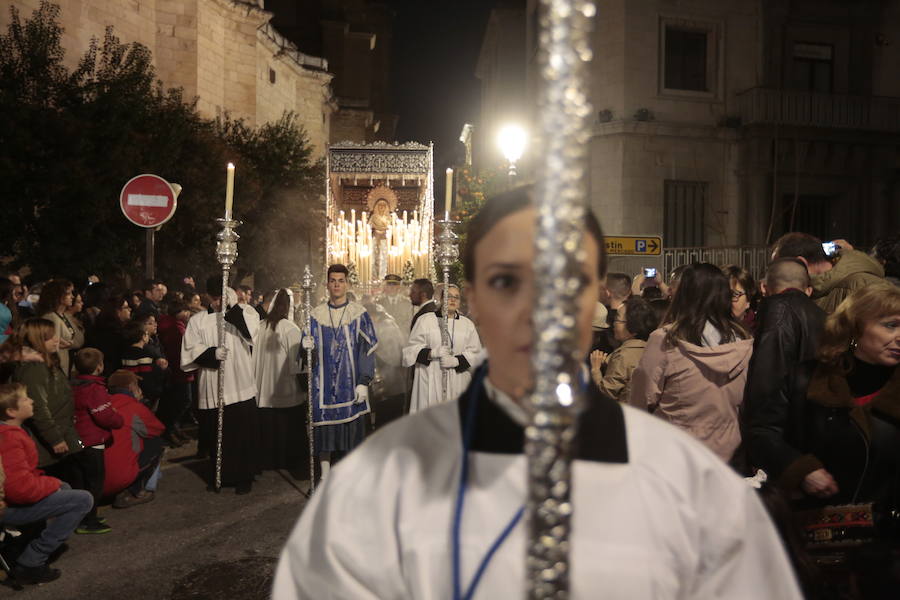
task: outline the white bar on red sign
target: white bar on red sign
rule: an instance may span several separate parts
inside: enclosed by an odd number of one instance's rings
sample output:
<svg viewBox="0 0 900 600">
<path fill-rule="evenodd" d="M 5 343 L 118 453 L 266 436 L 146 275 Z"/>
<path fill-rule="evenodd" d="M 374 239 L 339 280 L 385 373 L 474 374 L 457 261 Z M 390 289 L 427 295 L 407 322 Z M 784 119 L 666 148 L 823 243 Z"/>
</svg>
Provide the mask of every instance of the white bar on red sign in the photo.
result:
<svg viewBox="0 0 900 600">
<path fill-rule="evenodd" d="M 128 194 L 127 200 L 127 204 L 131 206 L 156 207 L 160 207 L 164 208 L 168 206 L 169 202 L 168 196 L 137 194 Z"/>
</svg>

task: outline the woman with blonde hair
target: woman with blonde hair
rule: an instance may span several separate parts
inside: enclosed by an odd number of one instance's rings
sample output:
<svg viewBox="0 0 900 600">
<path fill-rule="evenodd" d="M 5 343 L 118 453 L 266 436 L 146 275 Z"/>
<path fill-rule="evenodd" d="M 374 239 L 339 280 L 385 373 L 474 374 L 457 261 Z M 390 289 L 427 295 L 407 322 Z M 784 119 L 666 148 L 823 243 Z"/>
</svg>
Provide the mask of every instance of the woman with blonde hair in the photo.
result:
<svg viewBox="0 0 900 600">
<path fill-rule="evenodd" d="M 808 385 L 797 456 L 784 470 L 777 483 L 787 491 L 805 495 L 799 507 L 874 503 L 876 536 L 881 539 L 853 552 L 867 568 L 857 573 L 866 598 L 895 597 L 878 595 L 882 591 L 900 584 L 896 569 L 890 558 L 900 547 L 896 533 L 900 524 L 895 516 L 900 506 L 900 366 L 900 288 L 886 284 L 861 288 L 844 300 L 826 320 L 818 355 L 819 363 Z"/>
<path fill-rule="evenodd" d="M 40 318 L 29 318 L 21 325 L 11 341 L 19 350 L 13 354 L 15 364 L 13 380 L 26 386 L 29 397 L 34 400 L 34 416 L 25 424 L 35 440 L 38 452 L 38 466 L 79 489 L 78 467 L 69 459 L 83 448 L 74 425 L 74 406 L 68 379 L 61 369 L 58 354 L 60 340 L 53 322 Z"/>
</svg>

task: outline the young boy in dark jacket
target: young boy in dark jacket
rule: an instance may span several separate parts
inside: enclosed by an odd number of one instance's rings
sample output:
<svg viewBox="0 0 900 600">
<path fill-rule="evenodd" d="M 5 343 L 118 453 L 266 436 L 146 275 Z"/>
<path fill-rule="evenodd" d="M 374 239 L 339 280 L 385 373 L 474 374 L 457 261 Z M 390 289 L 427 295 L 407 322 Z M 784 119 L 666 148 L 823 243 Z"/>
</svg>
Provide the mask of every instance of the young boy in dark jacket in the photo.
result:
<svg viewBox="0 0 900 600">
<path fill-rule="evenodd" d="M 47 520 L 47 525 L 36 539 L 31 541 L 16 561 L 13 572 L 18 581 L 24 583 L 45 583 L 58 578 L 61 572 L 47 565 L 48 558 L 70 535 L 93 505 L 93 499 L 88 491 L 72 489 L 57 478 L 47 476 L 37 468 L 38 456 L 35 443 L 21 427 L 22 423 L 33 415 L 33 402 L 27 395 L 25 386 L 18 383 L 0 385 L 0 451 L 5 473 L 5 500 L 7 505 L 3 518 L 4 525 L 23 525 Z"/>
<path fill-rule="evenodd" d="M 162 394 L 165 385 L 167 360 L 159 358 L 145 347 L 150 338 L 144 324 L 136 321 L 131 321 L 124 326 L 122 333 L 123 340 L 126 345 L 122 352 L 122 368 L 132 372 L 140 378 L 140 385 L 144 398 L 144 403 L 155 411 Z"/>
<path fill-rule="evenodd" d="M 97 516 L 97 504 L 102 496 L 105 475 L 104 464 L 104 449 L 112 439 L 112 430 L 122 427 L 124 423 L 122 418 L 112 406 L 102 373 L 104 368 L 102 351 L 92 348 L 83 348 L 76 353 L 74 363 L 75 368 L 78 374 L 72 381 L 75 427 L 84 444 L 84 460 L 81 460 L 83 487 L 91 493 L 94 499 L 94 506 L 75 532 L 80 534 L 95 533 L 106 533 L 112 530 L 105 521 Z"/>
</svg>

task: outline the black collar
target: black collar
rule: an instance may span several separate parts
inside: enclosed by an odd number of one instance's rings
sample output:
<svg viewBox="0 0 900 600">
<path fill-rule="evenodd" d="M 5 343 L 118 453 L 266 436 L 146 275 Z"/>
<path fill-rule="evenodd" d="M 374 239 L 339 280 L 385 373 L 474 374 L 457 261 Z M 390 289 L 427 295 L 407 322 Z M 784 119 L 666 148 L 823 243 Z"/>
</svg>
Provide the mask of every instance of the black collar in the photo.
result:
<svg viewBox="0 0 900 600">
<path fill-rule="evenodd" d="M 614 400 L 604 397 L 591 381 L 585 399 L 586 407 L 579 420 L 576 441 L 576 458 L 588 461 L 615 463 L 628 463 L 627 439 L 622 407 Z M 524 446 L 524 430 L 496 404 L 488 398 L 483 383 L 473 395 L 472 386 L 481 379 L 475 375 L 469 387 L 460 397 L 458 404 L 461 430 L 465 428 L 465 418 L 470 400 L 474 396 L 478 402 L 478 407 L 471 445 L 471 451 L 501 454 L 522 454 Z M 488 368 L 484 364 L 480 369 Z"/>
<path fill-rule="evenodd" d="M 339 305 L 335 305 L 328 301 L 327 304 L 330 308 L 337 309 L 342 308 L 348 305 L 350 301 L 348 300 L 350 299 L 346 299 L 344 303 Z"/>
</svg>

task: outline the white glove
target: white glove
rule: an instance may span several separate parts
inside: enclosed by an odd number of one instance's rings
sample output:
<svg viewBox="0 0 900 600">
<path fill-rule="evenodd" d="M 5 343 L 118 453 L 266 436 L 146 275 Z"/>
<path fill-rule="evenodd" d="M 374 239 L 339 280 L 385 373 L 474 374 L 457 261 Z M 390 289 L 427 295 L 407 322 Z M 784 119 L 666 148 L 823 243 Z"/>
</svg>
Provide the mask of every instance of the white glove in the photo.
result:
<svg viewBox="0 0 900 600">
<path fill-rule="evenodd" d="M 432 359 L 441 359 L 452 356 L 452 353 L 450 348 L 446 346 L 442 346 L 438 348 L 436 353 L 432 352 Z"/>
<path fill-rule="evenodd" d="M 441 356 L 440 361 L 440 367 L 443 369 L 454 369 L 459 366 L 459 361 L 457 357 L 453 356 Z"/>
<path fill-rule="evenodd" d="M 225 291 L 226 296 L 225 300 L 226 300 L 225 304 L 226 310 L 234 305 L 238 304 L 238 299 L 235 290 L 228 286 Z"/>
<path fill-rule="evenodd" d="M 368 386 L 364 385 L 357 385 L 355 388 L 355 397 L 354 402 L 358 404 L 365 403 L 368 399 L 369 393 Z"/>
<path fill-rule="evenodd" d="M 312 350 L 316 347 L 313 338 L 310 336 L 305 336 L 301 342 L 301 347 L 305 350 Z"/>
<path fill-rule="evenodd" d="M 216 348 L 215 352 L 215 356 L 217 360 L 221 361 L 225 361 L 228 356 L 228 348 L 224 347 L 225 346 L 221 346 Z"/>
</svg>

